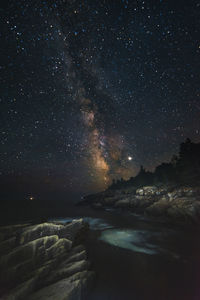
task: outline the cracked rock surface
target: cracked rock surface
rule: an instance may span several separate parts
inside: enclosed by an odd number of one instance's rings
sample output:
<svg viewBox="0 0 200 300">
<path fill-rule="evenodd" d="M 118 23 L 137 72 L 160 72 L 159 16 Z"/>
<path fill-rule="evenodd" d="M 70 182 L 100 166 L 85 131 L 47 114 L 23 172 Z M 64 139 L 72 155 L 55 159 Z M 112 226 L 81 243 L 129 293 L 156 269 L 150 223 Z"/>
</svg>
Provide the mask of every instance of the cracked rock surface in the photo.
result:
<svg viewBox="0 0 200 300">
<path fill-rule="evenodd" d="M 86 234 L 88 228 L 86 223 L 81 219 L 63 225 L 52 223 L 44 223 L 35 225 L 27 224 L 0 227 L 0 300 L 13 300 L 24 299 L 28 300 L 45 299 L 74 300 L 85 299 L 95 273 L 90 270 L 90 265 L 87 256 L 85 247 L 81 244 Z"/>
</svg>

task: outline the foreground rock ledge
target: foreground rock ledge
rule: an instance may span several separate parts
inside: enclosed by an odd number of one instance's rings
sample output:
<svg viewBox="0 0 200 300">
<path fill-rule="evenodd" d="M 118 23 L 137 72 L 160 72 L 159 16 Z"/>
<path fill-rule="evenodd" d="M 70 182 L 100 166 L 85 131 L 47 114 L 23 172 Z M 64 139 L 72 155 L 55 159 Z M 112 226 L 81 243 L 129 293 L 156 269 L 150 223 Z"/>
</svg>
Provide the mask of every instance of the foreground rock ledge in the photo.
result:
<svg viewBox="0 0 200 300">
<path fill-rule="evenodd" d="M 52 223 L 45 223 L 34 225 L 29 224 L 0 227 L 0 300 L 16 300 L 20 299 L 33 300 L 39 299 L 50 300 L 78 300 L 85 299 L 93 279 L 94 273 L 90 271 L 85 248 L 81 243 L 85 236 L 88 228 L 87 224 L 81 219 L 79 219 L 65 225 Z"/>
</svg>

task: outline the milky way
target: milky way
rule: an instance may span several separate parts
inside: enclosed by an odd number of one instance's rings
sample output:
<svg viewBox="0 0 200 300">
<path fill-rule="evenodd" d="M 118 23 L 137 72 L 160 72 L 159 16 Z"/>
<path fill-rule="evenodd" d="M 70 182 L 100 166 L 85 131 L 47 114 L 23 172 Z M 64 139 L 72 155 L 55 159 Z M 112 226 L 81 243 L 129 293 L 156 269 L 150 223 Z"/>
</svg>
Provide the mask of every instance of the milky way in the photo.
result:
<svg viewBox="0 0 200 300">
<path fill-rule="evenodd" d="M 112 1 L 80 0 L 33 1 L 7 1 L 1 11 L 1 42 L 2 48 L 0 65 L 2 88 L 0 101 L 1 125 L 1 178 L 21 178 L 20 183 L 24 180 L 56 187 L 57 189 L 84 192 L 101 190 L 111 183 L 113 178 L 127 178 L 136 175 L 141 165 L 150 170 L 163 161 L 169 161 L 172 155 L 178 152 L 179 144 L 189 137 L 196 142 L 200 142 L 200 120 L 199 116 L 200 90 L 199 86 L 200 72 L 200 5 L 199 1 L 181 1 L 181 5 L 175 1 L 134 1 L 122 0 Z"/>
<path fill-rule="evenodd" d="M 111 120 L 106 123 L 105 116 L 105 112 L 99 111 L 99 106 L 101 106 L 101 102 L 105 102 L 107 111 L 112 100 L 99 86 L 99 79 L 97 75 L 96 65 L 90 66 L 84 64 L 91 49 L 88 48 L 86 53 L 84 53 L 78 48 L 76 43 L 71 45 L 67 37 L 69 32 L 73 31 L 73 21 L 63 19 L 63 15 L 55 25 L 63 35 L 66 70 L 66 83 L 68 87 L 68 93 L 77 105 L 77 111 L 80 111 L 81 123 L 85 131 L 84 138 L 80 140 L 80 144 L 85 145 L 83 152 L 85 164 L 89 171 L 90 176 L 94 178 L 96 187 L 103 188 L 107 187 L 112 181 L 112 179 L 123 178 L 127 179 L 135 173 L 134 165 L 129 162 L 127 158 L 128 149 L 128 145 L 116 130 L 117 129 L 110 131 L 110 126 Z M 64 17 L 74 15 L 74 8 L 70 7 L 66 7 L 64 11 Z M 110 113 L 112 114 L 113 108 L 109 108 L 111 109 Z M 75 14 L 79 13 L 75 9 Z M 75 31 L 75 36 L 78 34 Z"/>
</svg>

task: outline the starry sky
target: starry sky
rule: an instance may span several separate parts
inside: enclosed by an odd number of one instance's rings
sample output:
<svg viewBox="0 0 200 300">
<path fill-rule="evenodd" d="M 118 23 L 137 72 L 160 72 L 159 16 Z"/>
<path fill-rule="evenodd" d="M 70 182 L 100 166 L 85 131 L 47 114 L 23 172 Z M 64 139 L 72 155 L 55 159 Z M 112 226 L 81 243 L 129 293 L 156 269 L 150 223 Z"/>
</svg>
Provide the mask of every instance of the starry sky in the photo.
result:
<svg viewBox="0 0 200 300">
<path fill-rule="evenodd" d="M 0 158 L 0 178 L 16 178 L 25 184 L 30 181 L 34 182 L 36 189 L 38 184 L 66 191 L 77 191 L 83 193 L 105 189 L 113 178 L 128 178 L 136 175 L 141 164 L 150 171 L 163 161 L 169 161 L 172 155 L 178 152 L 179 144 L 188 137 L 196 142 L 200 141 L 200 5 L 200 1 L 190 1 L 150 0 L 146 1 L 110 0 L 67 0 L 45 1 L 12 0 L 3 3 L 0 10 L 1 18 L 1 46 L 0 75 L 1 83 L 0 106 L 0 143 L 1 147 Z"/>
</svg>

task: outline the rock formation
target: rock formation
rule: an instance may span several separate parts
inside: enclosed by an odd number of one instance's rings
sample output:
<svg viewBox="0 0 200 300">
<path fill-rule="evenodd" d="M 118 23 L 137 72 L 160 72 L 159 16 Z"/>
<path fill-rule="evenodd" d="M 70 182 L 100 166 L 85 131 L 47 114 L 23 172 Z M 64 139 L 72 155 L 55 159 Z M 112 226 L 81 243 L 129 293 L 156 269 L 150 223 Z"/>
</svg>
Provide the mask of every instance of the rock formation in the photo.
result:
<svg viewBox="0 0 200 300">
<path fill-rule="evenodd" d="M 87 196 L 80 204 L 90 205 L 94 208 L 99 209 L 110 207 L 118 209 L 128 210 L 137 213 L 158 217 L 175 222 L 195 224 L 200 223 L 200 187 L 182 186 L 163 185 L 161 186 L 144 186 L 140 188 L 128 187 L 130 188 L 123 188 L 115 190 L 107 190 L 101 193 Z"/>
<path fill-rule="evenodd" d="M 60 224 L 48 223 L 33 225 L 29 224 L 0 227 L 0 287 L 1 299 L 8 300 L 28 300 L 45 299 L 73 300 L 84 299 L 87 293 L 88 288 L 94 275 L 89 269 L 89 263 L 87 259 L 85 248 L 81 243 L 88 228 L 81 218 L 65 225 Z"/>
</svg>

